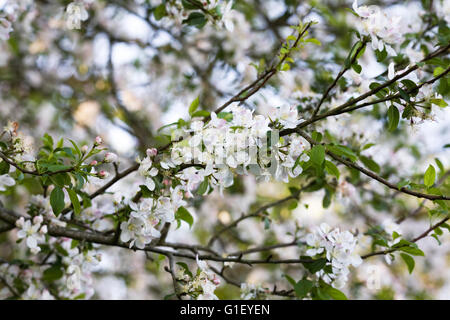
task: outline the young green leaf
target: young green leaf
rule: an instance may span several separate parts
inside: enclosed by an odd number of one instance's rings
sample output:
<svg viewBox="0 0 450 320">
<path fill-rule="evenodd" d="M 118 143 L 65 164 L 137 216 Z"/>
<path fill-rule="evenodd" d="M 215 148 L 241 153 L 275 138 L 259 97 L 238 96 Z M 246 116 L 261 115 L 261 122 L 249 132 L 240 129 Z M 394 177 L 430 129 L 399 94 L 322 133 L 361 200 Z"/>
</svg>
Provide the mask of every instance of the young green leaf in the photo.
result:
<svg viewBox="0 0 450 320">
<path fill-rule="evenodd" d="M 399 121 L 400 115 L 398 110 L 395 106 L 391 105 L 388 110 L 388 131 L 392 132 L 393 131 L 397 128 Z"/>
<path fill-rule="evenodd" d="M 182 206 L 177 210 L 177 211 L 175 215 L 175 219 L 180 220 L 182 220 L 189 224 L 189 225 L 191 228 L 194 221 L 192 216 L 188 210 Z"/>
<path fill-rule="evenodd" d="M 66 189 L 69 195 L 69 197 L 73 206 L 74 212 L 75 215 L 79 215 L 81 212 L 81 207 L 80 202 L 76 193 L 76 192 L 71 189 Z"/>
<path fill-rule="evenodd" d="M 325 168 L 328 173 L 332 175 L 336 176 L 337 179 L 339 179 L 340 174 L 339 170 L 335 164 L 330 161 L 326 160 L 325 161 Z"/>
<path fill-rule="evenodd" d="M 64 197 L 64 193 L 61 187 L 55 186 L 50 196 L 50 203 L 52 207 L 54 214 L 57 215 L 61 213 L 65 206 Z"/>
<path fill-rule="evenodd" d="M 415 263 L 414 258 L 407 254 L 403 253 L 399 254 L 407 266 L 408 268 L 409 273 L 411 274 L 415 266 Z"/>
<path fill-rule="evenodd" d="M 313 287 L 313 282 L 309 280 L 304 279 L 299 281 L 294 285 L 294 289 L 297 297 L 301 298 L 305 298 L 309 292 L 310 292 Z"/>
<path fill-rule="evenodd" d="M 3 175 L 8 173 L 10 168 L 10 165 L 6 162 L 0 159 L 0 175 Z"/>
<path fill-rule="evenodd" d="M 189 114 L 192 116 L 197 109 L 199 105 L 199 97 L 198 97 L 193 101 L 192 102 L 189 108 Z"/>
<path fill-rule="evenodd" d="M 436 176 L 436 171 L 433 165 L 429 165 L 424 175 L 424 183 L 426 187 L 430 187 L 434 184 Z"/>
<path fill-rule="evenodd" d="M 325 150 L 323 146 L 321 145 L 315 145 L 311 150 L 310 156 L 311 154 L 311 160 L 315 165 L 320 166 L 321 166 L 324 161 L 325 157 Z"/>
</svg>

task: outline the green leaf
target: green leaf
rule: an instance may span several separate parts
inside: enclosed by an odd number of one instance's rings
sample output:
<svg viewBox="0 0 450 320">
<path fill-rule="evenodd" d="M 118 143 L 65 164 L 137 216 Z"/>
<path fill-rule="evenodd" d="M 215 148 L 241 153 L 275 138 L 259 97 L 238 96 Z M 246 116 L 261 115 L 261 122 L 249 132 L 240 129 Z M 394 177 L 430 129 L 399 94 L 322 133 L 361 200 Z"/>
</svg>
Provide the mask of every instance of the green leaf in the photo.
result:
<svg viewBox="0 0 450 320">
<path fill-rule="evenodd" d="M 434 69 L 433 74 L 435 77 L 438 76 L 444 72 L 445 72 L 445 69 L 441 67 L 438 67 Z"/>
<path fill-rule="evenodd" d="M 447 102 L 445 100 L 441 99 L 430 99 L 430 101 L 431 103 L 436 105 L 442 108 L 444 108 L 448 106 Z"/>
<path fill-rule="evenodd" d="M 210 112 L 206 110 L 199 110 L 195 112 L 190 116 L 194 118 L 195 117 L 206 117 L 210 116 Z"/>
<path fill-rule="evenodd" d="M 324 161 L 325 157 L 325 150 L 323 146 L 321 145 L 316 145 L 311 149 L 310 154 L 311 160 L 315 165 L 320 166 L 321 166 Z"/>
<path fill-rule="evenodd" d="M 296 284 L 295 280 L 293 278 L 286 274 L 282 275 L 287 279 L 290 284 L 294 287 Z"/>
<path fill-rule="evenodd" d="M 436 171 L 433 165 L 429 165 L 424 175 L 424 183 L 426 187 L 430 187 L 434 184 L 436 176 Z"/>
<path fill-rule="evenodd" d="M 320 132 L 314 131 L 311 136 L 313 140 L 317 142 L 318 143 L 320 143 L 322 140 L 323 135 Z"/>
<path fill-rule="evenodd" d="M 306 43 L 311 43 L 315 44 L 319 46 L 321 46 L 321 42 L 317 39 L 313 38 L 308 38 L 310 39 L 306 39 L 305 42 Z"/>
<path fill-rule="evenodd" d="M 362 69 L 361 65 L 360 65 L 356 63 L 355 63 L 353 64 L 352 65 L 352 69 L 359 74 L 361 73 Z"/>
<path fill-rule="evenodd" d="M 79 148 L 75 142 L 73 140 L 69 139 L 69 140 L 73 146 L 75 151 L 79 157 L 80 159 L 82 155 L 82 154 Z"/>
<path fill-rule="evenodd" d="M 400 115 L 398 110 L 395 106 L 391 105 L 388 110 L 388 131 L 392 132 L 393 131 L 397 128 L 399 121 Z"/>
<path fill-rule="evenodd" d="M 160 4 L 155 8 L 153 12 L 155 19 L 159 21 L 160 20 L 165 16 L 167 15 L 166 7 L 165 4 Z"/>
<path fill-rule="evenodd" d="M 313 287 L 313 282 L 305 279 L 306 280 L 301 280 L 297 282 L 294 286 L 295 294 L 296 292 L 297 297 L 302 298 L 306 297 Z"/>
<path fill-rule="evenodd" d="M 189 114 L 192 116 L 197 109 L 199 105 L 199 97 L 197 97 L 190 105 L 189 110 Z"/>
<path fill-rule="evenodd" d="M 332 299 L 337 300 L 347 300 L 347 298 L 344 293 L 337 289 L 331 286 L 327 285 L 322 288 L 323 291 L 330 296 L 331 296 Z"/>
<path fill-rule="evenodd" d="M 185 23 L 191 26 L 194 26 L 198 28 L 202 28 L 206 25 L 207 21 L 206 16 L 205 18 L 204 14 L 198 12 L 194 12 L 190 14 L 187 19 L 183 20 L 183 23 Z"/>
<path fill-rule="evenodd" d="M 0 175 L 8 174 L 9 173 L 10 165 L 6 162 L 0 159 L 1 163 L 0 161 Z"/>
<path fill-rule="evenodd" d="M 194 221 L 193 217 L 192 216 L 188 210 L 182 206 L 177 210 L 177 211 L 175 215 L 175 219 L 180 220 L 182 220 L 189 224 L 190 228 L 191 228 Z"/>
<path fill-rule="evenodd" d="M 311 262 L 304 262 L 302 263 L 304 267 L 312 273 L 315 273 L 321 270 L 325 267 L 327 261 L 325 258 L 321 258 L 316 260 L 311 260 Z M 303 259 L 307 259 L 311 257 L 304 256 L 300 257 Z"/>
<path fill-rule="evenodd" d="M 198 9 L 204 6 L 197 0 L 182 0 L 182 4 L 184 8 L 189 10 Z"/>
<path fill-rule="evenodd" d="M 364 165 L 364 166 L 373 171 L 377 173 L 381 172 L 380 171 L 380 166 L 373 160 L 369 158 L 364 156 L 360 156 L 360 159 Z"/>
<path fill-rule="evenodd" d="M 54 214 L 57 215 L 61 213 L 65 206 L 64 197 L 64 193 L 61 187 L 55 186 L 50 196 L 50 203 L 52 207 Z"/>
<path fill-rule="evenodd" d="M 199 195 L 204 195 L 207 191 L 209 184 L 208 179 L 206 176 L 205 178 L 199 186 L 196 192 Z"/>
<path fill-rule="evenodd" d="M 357 160 L 357 157 L 355 153 L 349 148 L 345 146 L 341 145 L 327 145 L 327 149 L 333 153 L 339 156 L 343 156 L 347 158 L 353 162 Z"/>
<path fill-rule="evenodd" d="M 411 274 L 415 266 L 415 263 L 414 258 L 407 254 L 401 253 L 400 255 L 403 260 L 407 266 L 408 268 L 409 273 Z"/>
<path fill-rule="evenodd" d="M 73 206 L 74 212 L 75 215 L 79 215 L 81 212 L 81 206 L 77 195 L 76 192 L 71 189 L 68 189 L 66 188 Z"/>
<path fill-rule="evenodd" d="M 398 249 L 404 252 L 408 253 L 412 255 L 419 256 L 425 256 L 424 252 L 418 248 L 403 246 L 405 247 L 401 247 Z"/>
<path fill-rule="evenodd" d="M 59 279 L 63 277 L 64 273 L 63 272 L 59 266 L 52 266 L 44 271 L 43 274 L 43 280 L 46 281 L 52 282 Z"/>
<path fill-rule="evenodd" d="M 328 173 L 332 175 L 336 176 L 337 179 L 339 179 L 340 173 L 336 165 L 330 161 L 326 160 L 325 161 L 325 168 Z"/>
</svg>

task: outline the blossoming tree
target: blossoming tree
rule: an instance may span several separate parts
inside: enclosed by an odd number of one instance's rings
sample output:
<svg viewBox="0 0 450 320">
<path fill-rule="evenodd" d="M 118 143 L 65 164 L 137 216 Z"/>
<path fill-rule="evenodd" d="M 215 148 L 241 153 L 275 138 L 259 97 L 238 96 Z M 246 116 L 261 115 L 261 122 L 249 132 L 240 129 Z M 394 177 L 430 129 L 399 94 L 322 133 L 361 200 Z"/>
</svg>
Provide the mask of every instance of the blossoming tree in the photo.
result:
<svg viewBox="0 0 450 320">
<path fill-rule="evenodd" d="M 449 95 L 450 1 L 434 0 L 397 2 L 368 0 L 363 3 L 333 0 L 302 1 L 290 0 L 174 0 L 92 1 L 4 0 L 0 2 L 0 228 L 0 297 L 16 299 L 161 298 L 172 299 L 244 299 L 449 298 L 450 278 L 448 272 L 450 183 L 448 142 L 450 117 L 446 102 Z"/>
</svg>

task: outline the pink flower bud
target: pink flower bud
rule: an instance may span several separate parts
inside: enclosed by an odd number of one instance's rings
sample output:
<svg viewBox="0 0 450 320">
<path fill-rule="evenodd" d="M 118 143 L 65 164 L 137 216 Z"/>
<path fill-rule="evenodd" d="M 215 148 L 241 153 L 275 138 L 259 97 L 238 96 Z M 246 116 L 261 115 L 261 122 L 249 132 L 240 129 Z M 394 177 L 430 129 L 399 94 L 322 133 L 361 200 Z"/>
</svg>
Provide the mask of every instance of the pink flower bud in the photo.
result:
<svg viewBox="0 0 450 320">
<path fill-rule="evenodd" d="M 101 170 L 98 174 L 99 177 L 103 179 L 107 178 L 109 175 L 109 173 L 103 170 Z"/>
<path fill-rule="evenodd" d="M 115 162 L 117 161 L 118 157 L 116 154 L 109 152 L 105 154 L 105 156 L 104 161 L 108 163 Z"/>
<path fill-rule="evenodd" d="M 16 219 L 16 226 L 20 228 L 23 227 L 25 220 L 24 222 L 24 217 L 20 217 L 17 221 Z"/>
<path fill-rule="evenodd" d="M 92 160 L 90 164 L 91 166 L 95 166 L 99 163 L 95 160 L 94 160 L 93 161 Z"/>
<path fill-rule="evenodd" d="M 167 179 L 165 179 L 164 178 L 163 183 L 165 186 L 169 186 L 171 184 L 171 180 Z"/>
<path fill-rule="evenodd" d="M 95 143 L 93 143 L 97 146 L 102 144 L 103 142 L 102 138 L 99 136 L 98 135 L 95 139 Z"/>
<path fill-rule="evenodd" d="M 146 152 L 147 156 L 152 157 L 157 155 L 158 151 L 156 148 L 150 148 L 146 150 Z"/>
</svg>

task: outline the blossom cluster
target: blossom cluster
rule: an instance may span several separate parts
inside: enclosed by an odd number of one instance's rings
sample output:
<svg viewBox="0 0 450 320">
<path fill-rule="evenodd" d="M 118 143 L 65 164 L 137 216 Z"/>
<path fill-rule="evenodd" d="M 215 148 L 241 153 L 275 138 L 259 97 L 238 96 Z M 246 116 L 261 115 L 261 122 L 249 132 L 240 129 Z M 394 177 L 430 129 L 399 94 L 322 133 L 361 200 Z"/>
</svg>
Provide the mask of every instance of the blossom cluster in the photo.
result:
<svg viewBox="0 0 450 320">
<path fill-rule="evenodd" d="M 220 284 L 220 280 L 214 272 L 212 272 L 208 265 L 205 261 L 199 260 L 197 255 L 196 261 L 199 269 L 195 276 L 193 275 L 184 268 L 177 269 L 175 276 L 177 281 L 185 283 L 181 287 L 181 293 L 186 294 L 198 300 L 218 300 L 218 298 L 214 292 L 219 284 Z"/>
<path fill-rule="evenodd" d="M 373 49 L 381 51 L 384 49 L 391 55 L 396 55 L 395 50 L 390 46 L 402 42 L 405 33 L 406 33 L 404 24 L 402 22 L 401 16 L 393 16 L 389 15 L 379 7 L 374 5 L 368 6 L 358 6 L 358 1 L 354 0 L 353 5 L 353 9 L 361 19 L 361 23 L 357 25 L 359 33 L 362 35 L 370 35 Z"/>
<path fill-rule="evenodd" d="M 293 128 L 302 121 L 299 117 L 296 107 L 286 106 L 272 110 L 270 118 L 262 115 L 254 115 L 252 111 L 240 106 L 232 106 L 231 111 L 231 117 L 227 119 L 220 117 L 213 112 L 210 120 L 207 124 L 200 120 L 192 121 L 191 126 L 183 132 L 190 135 L 173 146 L 170 158 L 166 157 L 161 163 L 162 168 L 172 168 L 178 165 L 187 164 L 197 164 L 178 174 L 186 191 L 189 195 L 206 177 L 212 186 L 218 186 L 221 190 L 233 184 L 233 173 L 244 174 L 251 173 L 255 175 L 261 180 L 269 180 L 273 178 L 279 181 L 287 182 L 289 178 L 298 176 L 302 171 L 299 161 L 308 161 L 309 157 L 305 153 L 309 146 L 308 142 L 301 137 L 293 135 L 287 138 L 278 139 L 278 133 L 276 129 Z M 269 141 L 268 132 L 272 133 Z"/>
<path fill-rule="evenodd" d="M 348 280 L 349 268 L 352 265 L 356 267 L 362 263 L 362 260 L 360 256 L 356 254 L 355 250 L 357 243 L 357 239 L 348 231 L 341 231 L 337 228 L 332 229 L 328 224 L 322 223 L 313 233 L 309 233 L 306 237 L 306 242 L 309 248 L 306 252 L 306 255 L 313 257 L 324 255 L 327 260 L 327 265 L 331 267 L 331 272 L 325 271 L 326 267 L 315 274 L 327 283 L 332 285 L 337 288 L 342 288 Z"/>
<path fill-rule="evenodd" d="M 35 254 L 41 251 L 39 244 L 45 243 L 45 235 L 47 232 L 47 226 L 42 224 L 45 219 L 41 216 L 35 216 L 32 220 L 28 219 L 26 221 L 24 217 L 19 218 L 16 222 L 16 226 L 21 229 L 17 232 L 18 239 L 26 239 L 26 244 L 31 251 L 31 252 Z"/>
<path fill-rule="evenodd" d="M 120 227 L 121 231 L 120 240 L 126 243 L 129 242 L 130 248 L 134 246 L 140 249 L 142 249 L 154 239 L 159 238 L 161 234 L 157 227 L 163 225 L 167 222 L 173 222 L 175 217 L 175 213 L 185 202 L 183 199 L 183 194 L 179 187 L 170 190 L 170 196 L 162 196 L 156 199 L 148 198 L 145 199 L 138 204 L 130 201 L 129 205 L 132 210 L 129 219 L 121 223 Z"/>
<path fill-rule="evenodd" d="M 63 239 L 61 245 L 62 248 L 68 253 L 67 256 L 63 257 L 62 261 L 66 268 L 64 283 L 65 281 L 64 293 L 68 296 L 74 297 L 82 295 L 88 296 L 92 296 L 93 292 L 91 270 L 101 262 L 101 254 L 93 250 L 80 251 L 80 249 L 76 247 L 72 248 L 72 243 L 71 239 Z"/>
<path fill-rule="evenodd" d="M 9 144 L 11 149 L 10 152 L 13 156 L 13 160 L 17 163 L 22 164 L 24 168 L 31 171 L 36 169 L 34 163 L 36 159 L 33 153 L 32 137 L 24 135 L 21 131 L 17 131 L 19 126 L 17 122 L 13 121 L 8 121 L 8 123 L 3 129 L 2 136 L 9 140 Z"/>
<path fill-rule="evenodd" d="M 56 239 L 52 238 L 48 244 L 54 248 L 58 247 L 60 252 L 66 253 L 61 258 L 62 266 L 61 275 L 51 281 L 54 287 L 53 291 L 49 288 L 45 274 L 49 268 L 47 264 L 32 264 L 28 266 L 22 266 L 6 263 L 0 264 L 0 275 L 5 282 L 11 284 L 21 282 L 20 288 L 24 288 L 17 291 L 23 299 L 29 299 L 52 300 L 56 298 L 79 299 L 88 299 L 94 294 L 92 272 L 93 268 L 100 262 L 101 256 L 94 250 L 80 251 L 77 247 L 72 248 L 72 240 L 64 238 L 62 239 Z M 0 297 L 7 297 L 9 293 L 6 287 L 4 292 L 0 291 Z"/>
<path fill-rule="evenodd" d="M 189 127 L 182 132 L 188 134 L 187 138 L 173 144 L 171 154 L 162 154 L 159 163 L 162 170 L 170 170 L 181 165 L 190 165 L 173 176 L 177 181 L 177 187 L 166 188 L 167 194 L 145 199 L 138 204 L 132 201 L 128 204 L 132 210 L 127 221 L 121 223 L 121 240 L 142 249 L 154 239 L 159 237 L 160 233 L 157 228 L 167 222 L 172 222 L 176 211 L 185 204 L 184 197 L 193 197 L 193 193 L 203 183 L 207 183 L 205 194 L 211 186 L 218 187 L 221 191 L 233 184 L 235 174 L 255 174 L 258 178 L 266 181 L 274 178 L 279 181 L 287 182 L 290 177 L 296 177 L 302 172 L 301 161 L 308 161 L 309 157 L 306 153 L 309 143 L 300 136 L 292 135 L 285 139 L 279 139 L 273 127 L 281 129 L 286 128 L 293 128 L 301 122 L 296 107 L 274 108 L 271 119 L 261 115 L 254 115 L 252 111 L 240 106 L 233 106 L 231 110 L 231 119 L 222 118 L 213 112 L 210 121 L 206 123 L 200 120 L 192 121 Z M 156 166 L 157 149 L 148 149 L 146 157 L 139 159 L 139 174 L 145 179 L 144 186 L 150 191 L 155 191 L 155 180 L 159 174 L 165 176 Z M 172 182 L 167 178 L 163 178 L 163 184 L 169 186 Z M 273 133 L 274 141 L 268 141 L 268 131 Z"/>
</svg>

